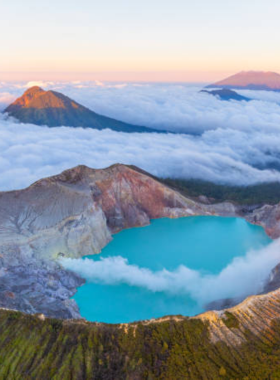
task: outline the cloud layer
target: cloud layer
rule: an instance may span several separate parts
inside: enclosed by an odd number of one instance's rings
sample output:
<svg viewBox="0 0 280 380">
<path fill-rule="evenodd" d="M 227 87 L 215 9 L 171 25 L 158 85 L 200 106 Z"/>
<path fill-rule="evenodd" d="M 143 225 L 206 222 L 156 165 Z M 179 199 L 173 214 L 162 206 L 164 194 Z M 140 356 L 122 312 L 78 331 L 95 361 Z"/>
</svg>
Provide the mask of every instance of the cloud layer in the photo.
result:
<svg viewBox="0 0 280 380">
<path fill-rule="evenodd" d="M 63 127 L 59 128 L 51 128 L 20 124 L 0 119 L 0 189 L 5 190 L 22 188 L 43 177 L 53 175 L 80 164 L 84 164 L 96 168 L 102 168 L 117 162 L 136 165 L 158 176 L 168 177 L 199 178 L 206 179 L 210 181 L 237 184 L 248 184 L 265 181 L 280 181 L 280 172 L 273 170 L 266 170 L 258 169 L 255 165 L 280 165 L 280 135 L 276 133 L 268 136 L 260 132 L 250 135 L 242 131 L 224 130 L 207 131 L 200 137 L 186 135 L 158 134 L 129 134 L 114 132 L 109 130 L 99 131 L 88 129 Z"/>
<path fill-rule="evenodd" d="M 260 292 L 269 272 L 279 263 L 280 257 L 280 239 L 260 250 L 248 252 L 245 257 L 236 258 L 225 268 L 217 275 L 206 275 L 200 272 L 188 268 L 182 265 L 173 271 L 163 270 L 154 272 L 149 269 L 130 264 L 126 259 L 120 256 L 103 258 L 99 261 L 95 261 L 92 259 L 63 259 L 62 263 L 64 267 L 77 273 L 90 282 L 107 284 L 111 285 L 126 284 L 133 286 L 144 288 L 153 292 L 164 292 L 175 295 L 190 295 L 200 306 L 216 300 L 230 297 L 241 297 Z"/>
<path fill-rule="evenodd" d="M 246 96 L 256 100 L 249 102 L 222 102 L 214 96 L 198 92 L 202 89 L 202 85 L 172 84 L 148 84 L 126 83 L 114 84 L 98 82 L 73 82 L 69 83 L 61 82 L 40 82 L 16 83 L 0 83 L 0 100 L 1 109 L 7 106 L 11 99 L 21 95 L 26 89 L 34 85 L 38 85 L 46 89 L 51 89 L 62 92 L 84 105 L 97 112 L 126 122 L 156 128 L 164 128 L 174 131 L 179 131 L 195 133 L 200 133 L 210 129 L 227 128 L 246 130 L 279 127 L 280 121 L 280 93 L 264 91 L 238 91 Z"/>
<path fill-rule="evenodd" d="M 187 85 L 157 84 L 107 84 L 96 82 L 51 83 L 0 83 L 0 108 L 4 109 L 11 101 L 32 84 L 61 91 L 100 113 L 132 123 L 154 127 L 198 134 L 194 135 L 129 134 L 117 133 L 109 130 L 101 131 L 69 127 L 51 128 L 20 124 L 11 119 L 0 116 L 0 190 L 6 190 L 22 188 L 43 177 L 59 173 L 63 170 L 81 164 L 97 168 L 105 167 L 117 162 L 136 165 L 158 176 L 188 178 L 198 178 L 221 183 L 238 184 L 251 184 L 259 182 L 280 181 L 280 153 L 280 94 L 276 93 L 249 91 L 244 95 L 263 99 L 250 102 L 223 102 L 213 96 L 199 93 L 200 87 Z"/>
</svg>

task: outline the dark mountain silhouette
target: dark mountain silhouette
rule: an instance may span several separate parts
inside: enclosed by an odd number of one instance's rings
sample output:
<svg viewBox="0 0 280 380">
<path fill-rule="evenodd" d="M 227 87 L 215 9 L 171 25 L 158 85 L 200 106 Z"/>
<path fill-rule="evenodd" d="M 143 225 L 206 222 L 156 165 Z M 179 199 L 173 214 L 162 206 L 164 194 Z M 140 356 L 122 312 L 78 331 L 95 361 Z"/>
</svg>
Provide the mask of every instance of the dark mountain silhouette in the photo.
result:
<svg viewBox="0 0 280 380">
<path fill-rule="evenodd" d="M 252 71 L 244 71 L 229 77 L 223 80 L 205 87 L 208 88 L 215 88 L 242 89 L 259 90 L 280 91 L 280 74 L 272 72 Z"/>
<path fill-rule="evenodd" d="M 219 90 L 211 90 L 213 91 L 202 90 L 199 92 L 207 93 L 214 96 L 218 96 L 221 100 L 227 101 L 231 100 L 244 101 L 248 101 L 252 100 L 248 98 L 243 96 L 232 90 L 228 89 L 223 89 Z"/>
<path fill-rule="evenodd" d="M 116 131 L 129 132 L 165 132 L 145 127 L 133 125 L 100 115 L 83 106 L 61 93 L 53 91 L 46 91 L 36 86 L 29 89 L 19 98 L 13 103 L 5 109 L 5 112 L 14 117 L 23 123 L 29 123 L 39 125 L 45 125 L 51 127 L 65 126 L 93 128 L 99 130 L 108 128 Z"/>
</svg>

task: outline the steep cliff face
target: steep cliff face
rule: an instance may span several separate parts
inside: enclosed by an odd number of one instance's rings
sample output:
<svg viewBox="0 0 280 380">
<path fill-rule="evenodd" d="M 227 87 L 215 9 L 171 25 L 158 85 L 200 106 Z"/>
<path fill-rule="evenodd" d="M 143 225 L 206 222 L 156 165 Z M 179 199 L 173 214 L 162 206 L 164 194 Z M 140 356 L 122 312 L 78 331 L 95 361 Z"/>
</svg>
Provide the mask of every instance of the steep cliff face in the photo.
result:
<svg viewBox="0 0 280 380">
<path fill-rule="evenodd" d="M 260 208 L 256 209 L 252 212 L 246 215 L 246 219 L 251 223 L 257 224 L 262 226 L 265 230 L 268 235 L 274 239 L 278 238 L 280 235 L 280 204 L 278 204 L 273 206 L 269 205 L 265 205 Z"/>
<path fill-rule="evenodd" d="M 185 197 L 145 174 L 124 165 L 114 165 L 104 170 L 95 170 L 84 166 L 80 166 L 64 172 L 59 175 L 41 180 L 24 190 L 0 193 L 0 252 L 5 256 L 6 247 L 17 247 L 21 258 L 34 257 L 39 260 L 44 259 L 55 259 L 60 256 L 75 257 L 98 253 L 111 239 L 111 234 L 126 228 L 148 225 L 151 219 L 166 217 L 175 218 L 184 216 L 201 215 L 236 215 L 238 210 L 235 206 L 227 202 L 221 204 L 209 205 L 199 203 Z M 8 259 L 16 262 L 17 257 L 16 253 Z"/>
<path fill-rule="evenodd" d="M 97 203 L 104 213 L 107 221 L 108 226 L 112 232 L 117 232 L 125 228 L 149 224 L 150 219 L 165 217 L 178 217 L 199 214 L 207 214 L 209 210 L 202 205 L 184 197 L 177 192 L 168 188 L 149 176 L 123 165 L 115 165 L 105 170 L 95 171 L 94 175 L 90 176 L 91 181 L 90 185 L 93 199 Z"/>
<path fill-rule="evenodd" d="M 267 294 L 251 296 L 236 306 L 232 308 L 219 311 L 210 311 L 195 317 L 203 321 L 208 323 L 211 341 L 215 343 L 223 341 L 229 345 L 236 345 L 246 342 L 249 333 L 258 336 L 258 335 L 262 336 L 265 330 L 266 334 L 266 339 L 273 339 L 274 331 L 273 324 L 280 316 L 280 289 Z"/>
</svg>

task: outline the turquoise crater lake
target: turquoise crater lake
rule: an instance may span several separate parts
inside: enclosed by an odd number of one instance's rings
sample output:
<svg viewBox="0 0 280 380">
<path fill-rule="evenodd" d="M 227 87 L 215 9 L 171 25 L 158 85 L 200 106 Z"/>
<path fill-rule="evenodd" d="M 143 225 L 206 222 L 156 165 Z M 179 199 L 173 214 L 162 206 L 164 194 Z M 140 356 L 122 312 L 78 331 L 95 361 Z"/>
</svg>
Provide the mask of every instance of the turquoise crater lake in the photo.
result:
<svg viewBox="0 0 280 380">
<path fill-rule="evenodd" d="M 219 274 L 237 258 L 243 258 L 248 251 L 261 249 L 270 243 L 271 239 L 267 236 L 261 227 L 249 224 L 244 219 L 201 216 L 175 219 L 165 219 L 153 220 L 149 226 L 125 230 L 115 235 L 112 240 L 102 251 L 100 255 L 89 256 L 75 261 L 80 262 L 75 271 L 86 279 L 86 284 L 80 287 L 74 297 L 80 309 L 81 316 L 90 321 L 113 323 L 122 323 L 161 317 L 165 315 L 194 315 L 203 311 L 203 292 L 208 292 Z"/>
</svg>

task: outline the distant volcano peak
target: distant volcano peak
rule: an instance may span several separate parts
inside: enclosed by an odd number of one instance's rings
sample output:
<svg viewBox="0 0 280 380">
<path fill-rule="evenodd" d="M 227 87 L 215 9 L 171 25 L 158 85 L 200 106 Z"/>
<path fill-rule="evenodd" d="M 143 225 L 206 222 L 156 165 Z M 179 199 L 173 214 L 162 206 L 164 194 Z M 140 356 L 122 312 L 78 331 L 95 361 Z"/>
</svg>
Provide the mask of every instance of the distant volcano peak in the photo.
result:
<svg viewBox="0 0 280 380">
<path fill-rule="evenodd" d="M 23 95 L 4 110 L 10 115 L 14 117 L 23 123 L 27 123 L 39 125 L 45 125 L 51 127 L 65 126 L 91 128 L 102 130 L 103 129 L 111 129 L 116 131 L 129 132 L 165 132 L 140 126 L 133 125 L 100 115 L 83 106 L 61 93 L 52 90 L 46 91 L 38 86 L 33 86 L 25 91 Z"/>
<path fill-rule="evenodd" d="M 35 86 L 26 90 L 22 96 L 23 97 L 18 98 L 12 105 L 7 108 L 7 111 L 5 112 L 10 112 L 8 109 L 10 107 L 17 110 L 23 107 L 25 107 L 29 105 L 33 100 L 35 98 L 41 95 L 46 92 L 44 90 L 37 86 Z"/>
<path fill-rule="evenodd" d="M 23 93 L 26 94 L 34 94 L 40 92 L 45 92 L 41 87 L 37 86 L 33 86 L 29 88 Z"/>
<path fill-rule="evenodd" d="M 268 71 L 267 72 L 261 71 L 242 71 L 238 73 L 223 80 L 207 86 L 209 88 L 240 89 L 261 90 L 276 91 L 280 91 L 280 74 L 274 72 Z"/>
</svg>

